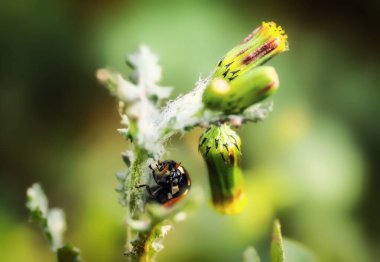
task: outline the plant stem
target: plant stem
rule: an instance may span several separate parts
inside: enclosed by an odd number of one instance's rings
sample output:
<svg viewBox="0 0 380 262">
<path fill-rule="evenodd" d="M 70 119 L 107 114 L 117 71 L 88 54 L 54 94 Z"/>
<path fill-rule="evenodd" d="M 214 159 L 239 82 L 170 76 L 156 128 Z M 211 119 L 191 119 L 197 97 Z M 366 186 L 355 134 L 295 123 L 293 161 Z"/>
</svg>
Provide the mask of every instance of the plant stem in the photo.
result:
<svg viewBox="0 0 380 262">
<path fill-rule="evenodd" d="M 134 150 L 134 158 L 131 165 L 130 170 L 130 178 L 127 182 L 126 188 L 129 192 L 128 206 L 127 213 L 127 219 L 136 220 L 140 219 L 144 211 L 144 206 L 140 203 L 144 201 L 143 196 L 136 188 L 136 184 L 137 185 L 141 184 L 141 180 L 143 173 L 143 167 L 148 157 L 148 155 L 145 150 L 135 145 Z M 128 225 L 127 226 L 126 235 L 127 233 L 126 247 L 129 252 L 129 257 L 131 261 L 141 261 L 143 260 L 145 240 L 144 233 L 138 232 L 134 230 Z"/>
<path fill-rule="evenodd" d="M 146 151 L 136 146 L 134 149 L 135 158 L 132 164 L 130 171 L 130 179 L 128 187 L 130 191 L 129 210 L 131 219 L 138 219 L 143 212 L 142 206 L 138 204 L 141 201 L 143 201 L 142 196 L 134 186 L 141 184 L 141 178 L 143 174 L 143 164 L 147 158 Z"/>
</svg>

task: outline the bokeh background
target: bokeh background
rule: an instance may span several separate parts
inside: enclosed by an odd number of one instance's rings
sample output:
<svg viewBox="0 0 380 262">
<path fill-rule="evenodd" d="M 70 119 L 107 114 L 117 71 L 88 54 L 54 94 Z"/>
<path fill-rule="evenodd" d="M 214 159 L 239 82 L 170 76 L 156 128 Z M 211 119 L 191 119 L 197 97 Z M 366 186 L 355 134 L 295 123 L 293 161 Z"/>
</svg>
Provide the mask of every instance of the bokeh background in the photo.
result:
<svg viewBox="0 0 380 262">
<path fill-rule="evenodd" d="M 124 169 L 119 153 L 129 146 L 116 131 L 120 124 L 115 100 L 95 80 L 95 69 L 105 66 L 129 74 L 124 58 L 143 42 L 159 55 L 163 70 L 163 85 L 175 87 L 175 95 L 189 91 L 199 76 L 206 76 L 221 56 L 263 21 L 273 20 L 282 25 L 289 36 L 290 50 L 269 62 L 279 72 L 281 88 L 274 98 L 275 109 L 263 123 L 245 125 L 240 131 L 243 142 L 243 162 L 249 206 L 241 215 L 229 217 L 219 215 L 209 206 L 206 168 L 195 147 L 201 129 L 169 141 L 170 155 L 183 163 L 192 175 L 195 192 L 204 192 L 205 199 L 200 206 L 189 213 L 186 221 L 177 224 L 165 241 L 166 248 L 158 257 L 158 261 L 238 261 L 247 246 L 254 245 L 265 260 L 273 218 L 280 217 L 284 235 L 303 243 L 322 261 L 380 261 L 380 207 L 379 202 L 380 172 L 380 115 L 378 78 L 380 74 L 379 30 L 380 4 L 375 1 L 352 1 L 326 0 L 310 2 L 269 0 L 265 1 L 200 1 L 142 1 L 2 0 L 0 6 L 0 261 L 55 261 L 36 225 L 29 224 L 24 202 L 26 188 L 37 181 L 42 183 L 52 205 L 66 209 L 68 224 L 67 239 L 79 246 L 86 261 L 124 261 L 122 254 L 125 236 L 123 222 L 124 210 L 117 202 L 115 171 Z"/>
</svg>

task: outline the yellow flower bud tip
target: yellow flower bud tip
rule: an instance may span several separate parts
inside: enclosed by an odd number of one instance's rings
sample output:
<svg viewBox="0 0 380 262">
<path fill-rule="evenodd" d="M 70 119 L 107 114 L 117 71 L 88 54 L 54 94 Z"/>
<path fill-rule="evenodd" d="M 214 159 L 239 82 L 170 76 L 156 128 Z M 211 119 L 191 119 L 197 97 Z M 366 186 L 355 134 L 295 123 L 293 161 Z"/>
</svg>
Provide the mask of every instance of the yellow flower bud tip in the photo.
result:
<svg viewBox="0 0 380 262">
<path fill-rule="evenodd" d="M 266 40 L 272 38 L 277 38 L 285 40 L 288 38 L 281 26 L 277 26 L 275 22 L 271 21 L 272 22 L 262 22 L 262 25 L 254 30 L 251 34 L 246 37 L 241 43 L 242 44 L 246 43 L 255 37 L 260 37 L 264 39 L 262 40 Z"/>
<path fill-rule="evenodd" d="M 241 42 L 242 43 L 231 50 L 220 60 L 214 73 L 214 77 L 222 77 L 229 81 L 231 81 L 235 79 L 245 72 L 254 67 L 264 63 L 277 54 L 288 50 L 287 36 L 281 26 L 277 26 L 274 22 L 262 22 L 261 26 L 257 28 Z"/>
<path fill-rule="evenodd" d="M 232 215 L 241 213 L 245 208 L 248 202 L 246 197 L 242 189 L 240 190 L 239 190 L 238 194 L 229 200 L 225 200 L 222 202 L 217 202 L 213 201 L 213 206 L 216 211 L 222 214 L 228 215 Z"/>
<path fill-rule="evenodd" d="M 244 39 L 243 43 L 247 43 L 252 40 L 253 47 L 255 40 L 258 41 L 263 42 L 262 45 L 256 48 L 252 51 L 245 57 L 242 59 L 242 63 L 246 65 L 250 64 L 253 61 L 255 61 L 267 54 L 273 52 L 271 53 L 276 54 L 288 50 L 287 36 L 281 26 L 276 26 L 276 23 L 272 22 L 262 22 L 261 26 L 253 31 L 246 39 Z M 235 56 L 239 56 L 243 53 L 242 51 L 246 50 L 246 51 L 250 48 L 245 48 Z"/>
</svg>

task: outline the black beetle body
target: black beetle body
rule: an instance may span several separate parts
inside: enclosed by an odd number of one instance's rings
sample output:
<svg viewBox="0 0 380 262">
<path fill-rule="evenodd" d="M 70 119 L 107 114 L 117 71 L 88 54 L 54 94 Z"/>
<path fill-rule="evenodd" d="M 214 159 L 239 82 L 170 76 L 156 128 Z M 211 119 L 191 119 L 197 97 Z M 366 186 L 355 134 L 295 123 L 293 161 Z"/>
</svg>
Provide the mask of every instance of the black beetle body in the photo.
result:
<svg viewBox="0 0 380 262">
<path fill-rule="evenodd" d="M 191 181 L 188 173 L 184 167 L 179 163 L 175 161 L 171 160 L 167 160 L 162 162 L 160 161 L 156 164 L 156 168 L 153 168 L 150 164 L 148 168 L 152 169 L 152 175 L 157 185 L 151 187 L 145 184 L 136 186 L 138 188 L 145 187 L 152 200 L 153 200 L 167 207 L 171 207 L 189 192 L 191 185 Z"/>
</svg>

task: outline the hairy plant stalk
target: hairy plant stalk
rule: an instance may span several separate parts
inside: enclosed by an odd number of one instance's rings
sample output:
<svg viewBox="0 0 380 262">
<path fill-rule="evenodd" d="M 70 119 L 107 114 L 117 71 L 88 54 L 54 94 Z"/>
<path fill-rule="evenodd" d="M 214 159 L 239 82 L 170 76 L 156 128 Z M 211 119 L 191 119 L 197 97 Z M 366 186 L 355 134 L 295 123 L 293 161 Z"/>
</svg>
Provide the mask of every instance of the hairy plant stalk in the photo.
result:
<svg viewBox="0 0 380 262">
<path fill-rule="evenodd" d="M 130 168 L 130 179 L 125 186 L 129 191 L 127 212 L 126 217 L 134 220 L 138 220 L 142 215 L 144 211 L 144 207 L 140 203 L 144 201 L 143 196 L 135 187 L 140 184 L 143 174 L 143 164 L 147 159 L 147 155 L 145 151 L 135 146 L 134 150 L 134 154 L 135 158 Z M 135 261 L 138 260 L 144 256 L 146 239 L 145 232 L 140 232 L 132 230 L 131 227 L 127 226 L 126 247 L 127 250 L 131 260 Z"/>
<path fill-rule="evenodd" d="M 137 147 L 136 147 L 134 151 L 135 157 L 136 157 L 130 170 L 130 175 L 131 177 L 129 186 L 130 190 L 130 194 L 129 207 L 130 216 L 132 219 L 136 219 L 140 217 L 143 212 L 143 210 L 142 206 L 138 204 L 139 202 L 143 201 L 142 194 L 138 192 L 138 190 L 134 187 L 137 185 L 141 184 L 141 179 L 143 174 L 143 170 L 142 167 L 144 162 L 146 161 L 147 157 L 146 153 L 141 149 Z"/>
</svg>

